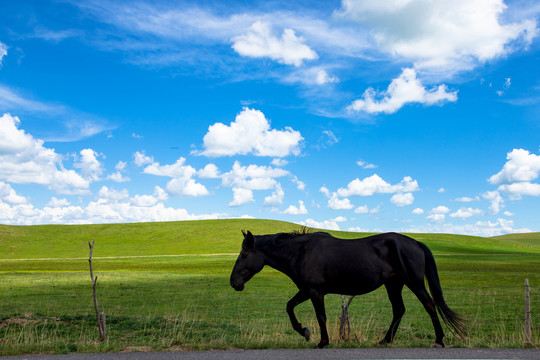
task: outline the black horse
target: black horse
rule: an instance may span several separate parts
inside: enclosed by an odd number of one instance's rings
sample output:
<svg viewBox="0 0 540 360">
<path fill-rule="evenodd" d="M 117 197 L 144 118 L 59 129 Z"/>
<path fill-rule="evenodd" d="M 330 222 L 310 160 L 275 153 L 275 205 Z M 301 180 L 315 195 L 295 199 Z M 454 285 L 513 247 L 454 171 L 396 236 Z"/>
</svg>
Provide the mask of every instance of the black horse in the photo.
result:
<svg viewBox="0 0 540 360">
<path fill-rule="evenodd" d="M 443 339 L 444 333 L 437 315 L 437 310 L 446 324 L 458 335 L 464 337 L 466 333 L 463 320 L 447 306 L 444 301 L 434 257 L 426 245 L 411 238 L 397 233 L 387 233 L 354 240 L 338 239 L 325 232 L 308 233 L 303 232 L 255 236 L 249 230 L 244 236 L 241 251 L 231 274 L 230 283 L 235 290 L 242 291 L 246 282 L 267 265 L 289 276 L 299 289 L 298 293 L 287 303 L 287 312 L 294 329 L 309 341 L 310 331 L 299 323 L 294 313 L 294 307 L 310 298 L 314 307 L 321 332 L 321 339 L 317 347 L 322 348 L 329 343 L 324 302 L 324 295 L 329 294 L 358 295 L 368 293 L 384 285 L 392 306 L 393 318 L 390 326 L 380 345 L 392 342 L 405 309 L 402 298 L 402 289 L 405 284 L 418 298 L 431 318 L 435 332 L 435 347 L 444 347 Z M 426 277 L 432 297 L 428 293 L 424 284 L 424 276 Z"/>
</svg>

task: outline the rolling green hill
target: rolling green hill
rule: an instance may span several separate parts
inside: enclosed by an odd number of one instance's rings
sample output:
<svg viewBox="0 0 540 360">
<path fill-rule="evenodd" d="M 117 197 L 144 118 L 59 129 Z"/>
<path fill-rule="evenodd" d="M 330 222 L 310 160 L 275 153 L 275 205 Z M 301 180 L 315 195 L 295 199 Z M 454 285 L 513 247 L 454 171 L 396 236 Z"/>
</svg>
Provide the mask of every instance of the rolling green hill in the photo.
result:
<svg viewBox="0 0 540 360">
<path fill-rule="evenodd" d="M 97 245 L 95 256 L 131 256 L 154 255 L 203 254 L 217 254 L 238 252 L 242 238 L 241 230 L 249 230 L 256 234 L 266 234 L 292 231 L 300 228 L 298 224 L 269 220 L 243 219 L 172 222 L 88 225 L 60 225 L 16 226 L 0 225 L 0 259 L 70 258 L 87 256 L 88 248 L 88 241 L 96 240 Z M 522 253 L 540 253 L 540 233 L 526 233 L 487 238 L 460 235 L 440 234 L 407 234 L 412 237 L 429 245 L 434 253 L 449 253 L 472 254 L 480 252 Z M 337 237 L 348 238 L 364 237 L 371 234 L 332 231 L 328 231 Z"/>
</svg>

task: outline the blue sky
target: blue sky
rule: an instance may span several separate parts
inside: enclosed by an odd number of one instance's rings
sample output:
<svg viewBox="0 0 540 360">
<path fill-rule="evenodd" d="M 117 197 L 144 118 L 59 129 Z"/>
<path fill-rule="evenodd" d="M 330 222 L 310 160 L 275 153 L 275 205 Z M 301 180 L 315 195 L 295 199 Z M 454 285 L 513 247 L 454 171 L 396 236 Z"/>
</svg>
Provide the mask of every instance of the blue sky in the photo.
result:
<svg viewBox="0 0 540 360">
<path fill-rule="evenodd" d="M 1 1 L 0 32 L 0 224 L 69 224 L 184 220 L 247 217 L 283 220 L 320 228 L 363 231 L 440 232 L 489 236 L 515 232 L 540 231 L 540 56 L 539 3 L 534 1 L 469 0 L 443 1 L 352 1 L 288 2 L 74 1 L 6 1 Z"/>
</svg>

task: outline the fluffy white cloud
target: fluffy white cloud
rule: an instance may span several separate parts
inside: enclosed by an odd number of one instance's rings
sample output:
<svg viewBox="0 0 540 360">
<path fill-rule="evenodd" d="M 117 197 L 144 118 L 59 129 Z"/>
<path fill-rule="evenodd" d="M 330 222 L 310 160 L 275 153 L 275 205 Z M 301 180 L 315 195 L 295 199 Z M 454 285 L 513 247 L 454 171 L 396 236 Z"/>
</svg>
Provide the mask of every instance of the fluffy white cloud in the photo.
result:
<svg viewBox="0 0 540 360">
<path fill-rule="evenodd" d="M 55 208 L 67 207 L 71 205 L 71 203 L 66 199 L 57 199 L 56 197 L 52 197 L 48 204 L 45 206 Z"/>
<path fill-rule="evenodd" d="M 283 169 L 256 165 L 243 166 L 237 161 L 235 161 L 232 170 L 222 175 L 222 185 L 228 187 L 235 187 L 253 190 L 267 190 L 273 188 L 277 185 L 277 181 L 274 179 L 288 175 L 289 175 L 289 172 Z"/>
<path fill-rule="evenodd" d="M 26 134 L 24 130 L 18 128 L 21 120 L 9 114 L 4 114 L 0 119 L 0 180 L 18 184 L 33 183 L 46 186 L 57 193 L 66 194 L 87 194 L 91 179 L 85 178 L 73 170 L 66 170 L 62 164 L 62 156 L 56 153 L 54 149 L 43 147 L 44 142 L 38 139 L 34 139 L 30 134 Z"/>
<path fill-rule="evenodd" d="M 527 182 L 518 182 L 516 183 L 501 185 L 498 189 L 503 192 L 510 194 L 511 198 L 515 199 L 519 199 L 522 195 L 535 196 L 540 196 L 540 184 Z"/>
<path fill-rule="evenodd" d="M 309 213 L 303 201 L 300 200 L 299 203 L 298 207 L 294 206 L 295 205 L 290 205 L 287 209 L 283 211 L 284 214 L 295 215 L 300 215 Z"/>
<path fill-rule="evenodd" d="M 503 206 L 504 202 L 503 198 L 500 195 L 499 191 L 489 191 L 482 194 L 482 197 L 490 202 L 489 210 L 491 214 L 497 214 Z"/>
<path fill-rule="evenodd" d="M 242 166 L 237 160 L 230 171 L 222 175 L 222 186 L 233 188 L 233 201 L 228 205 L 233 206 L 239 206 L 249 202 L 254 201 L 253 196 L 253 190 L 263 190 L 276 189 L 272 195 L 265 198 L 265 205 L 276 205 L 282 201 L 283 197 L 281 185 L 275 179 L 289 174 L 289 172 L 283 169 L 256 165 Z"/>
<path fill-rule="evenodd" d="M 144 152 L 139 152 L 138 150 L 137 152 L 133 154 L 134 163 L 138 166 L 140 167 L 145 165 L 153 163 L 154 161 L 153 157 L 151 157 L 147 156 Z"/>
<path fill-rule="evenodd" d="M 355 206 L 353 206 L 348 198 L 339 199 L 336 193 L 333 193 L 328 201 L 328 207 L 331 209 L 337 210 L 344 209 L 351 209 Z"/>
<path fill-rule="evenodd" d="M 414 202 L 414 198 L 413 194 L 409 192 L 410 193 L 398 193 L 392 196 L 390 201 L 395 205 L 398 206 L 405 206 L 410 205 Z"/>
<path fill-rule="evenodd" d="M 416 68 L 431 69 L 462 70 L 470 69 L 477 64 L 505 55 L 522 45 L 528 45 L 537 34 L 536 21 L 532 19 L 519 22 L 501 24 L 500 19 L 506 8 L 503 0 L 456 0 L 452 1 L 438 0 L 434 1 L 412 0 L 403 1 L 399 0 L 380 1 L 374 0 L 342 0 L 342 9 L 338 14 L 351 20 L 359 22 L 369 28 L 380 50 L 394 56 L 414 62 Z"/>
<path fill-rule="evenodd" d="M 442 222 L 446 219 L 446 214 L 451 211 L 448 207 L 444 206 L 441 205 L 432 209 L 430 212 L 430 215 L 427 216 L 427 219 L 434 222 Z"/>
<path fill-rule="evenodd" d="M 210 126 L 208 132 L 203 139 L 205 150 L 199 153 L 203 155 L 213 157 L 253 154 L 257 156 L 284 157 L 291 154 L 298 155 L 300 152 L 300 143 L 303 139 L 300 132 L 296 131 L 289 127 L 281 131 L 270 128 L 270 124 L 261 111 L 247 108 L 245 108 L 236 116 L 235 121 L 228 126 L 222 123 L 217 123 Z"/>
<path fill-rule="evenodd" d="M 363 160 L 359 160 L 358 162 L 357 160 L 357 165 L 365 169 L 373 169 L 377 168 L 377 165 L 371 164 L 364 161 Z"/>
<path fill-rule="evenodd" d="M 249 57 L 258 58 L 266 57 L 283 64 L 298 66 L 302 65 L 303 61 L 316 59 L 318 56 L 309 46 L 305 45 L 303 37 L 297 37 L 293 29 L 285 28 L 280 38 L 276 37 L 272 32 L 270 24 L 266 22 L 258 21 L 251 25 L 246 34 L 237 36 L 232 39 L 234 43 L 232 47 L 240 55 Z"/>
<path fill-rule="evenodd" d="M 399 77 L 393 80 L 385 91 L 379 92 L 370 87 L 364 93 L 361 99 L 355 100 L 352 104 L 347 107 L 347 111 L 363 112 L 371 114 L 385 113 L 390 114 L 394 113 L 406 104 L 413 103 L 417 103 L 427 105 L 431 105 L 448 101 L 453 102 L 457 101 L 457 91 L 449 92 L 447 86 L 443 84 L 427 90 L 417 77 L 415 69 L 409 68 L 405 68 Z"/>
<path fill-rule="evenodd" d="M 414 214 L 419 215 L 424 214 L 424 210 L 420 208 L 416 208 L 411 212 Z"/>
<path fill-rule="evenodd" d="M 468 218 L 473 216 L 484 215 L 484 211 L 480 210 L 481 209 L 465 208 L 460 208 L 459 210 L 455 212 L 450 214 L 450 217 L 456 218 L 460 218 L 464 220 Z"/>
<path fill-rule="evenodd" d="M 123 175 L 122 172 L 124 172 L 127 165 L 127 163 L 122 161 L 119 161 L 115 167 L 117 171 L 114 173 L 107 176 L 107 179 L 110 180 L 120 183 L 130 181 L 130 178 Z"/>
<path fill-rule="evenodd" d="M 277 205 L 282 204 L 284 197 L 285 194 L 282 188 L 281 184 L 277 183 L 275 190 L 270 196 L 265 197 L 264 202 L 265 205 Z"/>
<path fill-rule="evenodd" d="M 84 149 L 80 151 L 80 160 L 73 165 L 77 168 L 80 168 L 83 176 L 93 181 L 98 181 L 103 172 L 103 168 L 101 164 L 98 159 L 100 155 L 91 149 Z"/>
<path fill-rule="evenodd" d="M 400 183 L 392 185 L 385 181 L 376 174 L 373 175 L 362 180 L 356 179 L 350 182 L 347 186 L 347 188 L 342 188 L 338 189 L 337 194 L 342 197 L 357 196 L 371 196 L 377 193 L 384 194 L 403 192 L 401 193 L 418 191 L 419 189 L 418 183 L 410 177 L 404 177 Z"/>
<path fill-rule="evenodd" d="M 190 165 L 185 165 L 186 159 L 181 156 L 174 164 L 166 165 L 161 165 L 157 162 L 154 162 L 144 168 L 143 173 L 159 176 L 171 177 L 172 179 L 167 183 L 166 188 L 169 194 L 186 197 L 196 197 L 205 196 L 210 194 L 204 185 L 196 182 L 193 178 L 198 172 Z M 149 158 L 138 153 L 136 155 L 136 163 L 142 164 L 148 162 Z M 212 169 L 205 168 L 208 172 L 216 169 Z"/>
<path fill-rule="evenodd" d="M 507 161 L 503 167 L 503 169 L 496 174 L 491 176 L 488 180 L 491 184 L 500 185 L 498 191 L 506 193 L 513 199 L 520 199 L 522 195 L 535 196 L 540 196 L 540 184 L 531 182 L 539 177 L 540 169 L 540 155 L 532 154 L 528 151 L 523 149 L 515 149 L 507 154 Z"/>
<path fill-rule="evenodd" d="M 238 188 L 234 187 L 233 190 L 233 201 L 229 202 L 229 206 L 240 206 L 245 204 L 249 202 L 254 202 L 253 193 L 253 191 L 249 189 L 242 188 Z"/>
<path fill-rule="evenodd" d="M 517 182 L 529 182 L 538 178 L 540 170 L 540 155 L 531 154 L 529 151 L 522 149 L 514 149 L 507 154 L 507 161 L 500 172 L 490 177 L 488 181 L 493 184 L 497 185 L 502 184 L 509 184 Z"/>
<path fill-rule="evenodd" d="M 25 197 L 18 195 L 15 191 L 10 185 L 0 181 L 0 200 L 2 200 L 11 205 L 17 205 L 26 204 L 28 201 Z"/>
<path fill-rule="evenodd" d="M 313 228 L 319 229 L 334 230 L 338 231 L 341 229 L 340 228 L 337 222 L 332 220 L 327 220 L 320 222 L 313 219 L 306 219 L 305 221 L 299 222 L 300 225 L 307 226 Z"/>
<path fill-rule="evenodd" d="M 203 169 L 200 169 L 197 173 L 200 178 L 205 178 L 212 179 L 219 178 L 220 176 L 218 167 L 214 164 L 211 164 L 211 163 L 206 165 Z"/>
</svg>

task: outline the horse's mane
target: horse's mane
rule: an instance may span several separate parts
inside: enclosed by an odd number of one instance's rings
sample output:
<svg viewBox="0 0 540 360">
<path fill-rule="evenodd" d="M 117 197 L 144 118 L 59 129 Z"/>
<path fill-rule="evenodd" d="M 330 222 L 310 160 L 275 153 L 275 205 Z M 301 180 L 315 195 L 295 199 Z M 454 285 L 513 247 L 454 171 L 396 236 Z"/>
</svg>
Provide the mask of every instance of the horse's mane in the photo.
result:
<svg viewBox="0 0 540 360">
<path fill-rule="evenodd" d="M 297 229 L 290 232 L 284 232 L 270 235 L 266 235 L 256 236 L 257 247 L 262 248 L 269 246 L 276 247 L 281 247 L 288 243 L 287 239 L 288 240 L 294 240 L 309 234 L 322 234 L 329 235 L 328 233 L 322 232 L 312 232 L 312 229 L 305 226 L 301 228 Z"/>
</svg>

